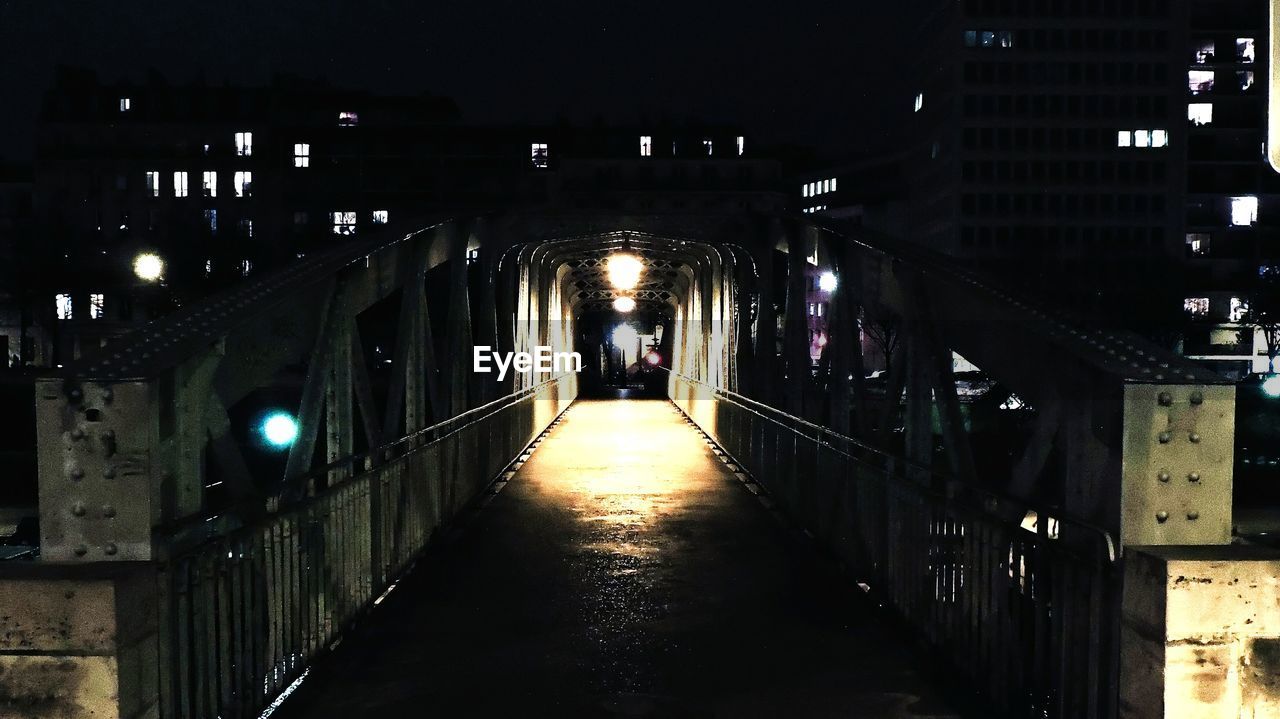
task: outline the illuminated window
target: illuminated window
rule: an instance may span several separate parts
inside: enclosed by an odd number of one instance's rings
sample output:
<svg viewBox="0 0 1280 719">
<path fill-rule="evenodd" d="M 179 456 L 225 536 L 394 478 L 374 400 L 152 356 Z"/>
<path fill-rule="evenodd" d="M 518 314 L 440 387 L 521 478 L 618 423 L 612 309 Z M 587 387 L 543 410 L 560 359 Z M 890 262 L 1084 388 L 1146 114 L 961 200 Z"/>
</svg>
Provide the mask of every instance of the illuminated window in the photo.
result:
<svg viewBox="0 0 1280 719">
<path fill-rule="evenodd" d="M 707 156 L 711 156 L 713 153 L 713 144 L 711 139 L 704 139 L 702 142 Z"/>
<path fill-rule="evenodd" d="M 1247 316 L 1249 312 L 1249 305 L 1247 300 L 1243 300 L 1239 297 L 1231 297 L 1229 305 L 1228 321 L 1233 323 L 1243 321 Z"/>
<path fill-rule="evenodd" d="M 826 193 L 831 191 L 831 180 L 827 179 L 822 181 L 822 192 Z"/>
<path fill-rule="evenodd" d="M 213 263 L 211 259 L 206 259 L 204 266 L 204 273 L 207 278 L 212 274 L 213 268 Z"/>
<path fill-rule="evenodd" d="M 241 235 L 247 238 L 253 238 L 253 219 L 245 218 L 239 221 L 239 230 Z"/>
<path fill-rule="evenodd" d="M 1254 71 L 1240 71 L 1236 73 L 1237 83 L 1241 91 L 1248 91 L 1254 84 Z"/>
<path fill-rule="evenodd" d="M 216 197 L 217 193 L 217 173 L 214 171 L 204 171 L 202 183 L 203 191 L 203 196 L 211 198 Z"/>
<path fill-rule="evenodd" d="M 1013 38 L 1012 31 L 1007 30 L 997 31 L 997 45 L 1002 48 L 1013 48 Z"/>
<path fill-rule="evenodd" d="M 918 93 L 914 99 L 914 111 L 917 112 L 921 111 L 923 106 L 923 93 Z"/>
<path fill-rule="evenodd" d="M 205 209 L 203 213 L 206 224 L 210 232 L 216 234 L 217 230 L 217 213 L 216 209 Z"/>
<path fill-rule="evenodd" d="M 304 168 L 309 167 L 310 153 L 310 147 L 308 143 L 294 143 L 294 166 L 297 168 Z"/>
<path fill-rule="evenodd" d="M 1258 198 L 1254 196 L 1231 197 L 1231 224 L 1235 226 L 1250 226 L 1256 223 L 1258 218 Z"/>
<path fill-rule="evenodd" d="M 1211 124 L 1213 119 L 1213 107 L 1212 103 L 1190 103 L 1188 106 L 1188 120 L 1193 124 L 1199 126 Z"/>
<path fill-rule="evenodd" d="M 640 155 L 643 157 L 648 157 L 652 155 L 652 136 L 640 136 Z"/>
<path fill-rule="evenodd" d="M 119 111 L 123 113 L 129 111 L 131 108 L 131 98 L 125 97 L 119 98 Z"/>
<path fill-rule="evenodd" d="M 372 220 L 373 224 L 387 224 L 389 217 L 389 210 L 374 210 L 372 213 Z"/>
<path fill-rule="evenodd" d="M 1209 299 L 1204 297 L 1198 298 L 1188 298 L 1184 299 L 1184 310 L 1189 314 L 1195 317 L 1203 317 L 1208 315 L 1209 311 Z"/>
<path fill-rule="evenodd" d="M 1210 240 L 1211 236 L 1207 233 L 1186 233 L 1186 247 L 1188 255 L 1197 256 L 1203 256 L 1209 254 Z"/>
<path fill-rule="evenodd" d="M 1188 89 L 1193 94 L 1198 94 L 1210 92 L 1214 89 L 1215 74 L 1213 70 L 1188 70 Z"/>
<path fill-rule="evenodd" d="M 547 168 L 549 164 L 549 149 L 547 143 L 531 143 L 531 163 L 534 168 Z"/>
<path fill-rule="evenodd" d="M 743 156 L 745 148 L 745 140 L 744 136 L 736 136 L 736 147 L 738 156 Z"/>
<path fill-rule="evenodd" d="M 1168 132 L 1163 129 L 1137 129 L 1132 131 L 1124 130 L 1119 131 L 1117 135 L 1117 147 L 1155 148 L 1164 147 L 1168 145 Z"/>
<path fill-rule="evenodd" d="M 252 132 L 237 132 L 235 135 L 235 142 L 238 156 L 252 156 L 253 142 Z"/>
<path fill-rule="evenodd" d="M 180 198 L 188 196 L 188 173 L 185 171 L 175 171 L 173 174 L 173 180 L 174 196 Z"/>
<path fill-rule="evenodd" d="M 235 193 L 236 197 L 246 197 L 251 196 L 252 178 L 252 172 L 246 171 L 237 171 L 234 176 Z"/>
<path fill-rule="evenodd" d="M 981 31 L 979 36 L 980 40 L 980 46 L 986 48 L 994 47 L 996 44 L 996 33 L 993 31 Z"/>
<path fill-rule="evenodd" d="M 339 235 L 352 235 L 356 232 L 357 213 L 353 211 L 336 211 L 332 213 L 332 233 Z"/>
<path fill-rule="evenodd" d="M 802 196 L 807 198 L 810 194 L 809 189 L 809 184 L 805 183 L 802 187 Z"/>
<path fill-rule="evenodd" d="M 964 33 L 964 43 L 966 47 L 976 47 L 978 40 L 978 34 L 976 30 L 966 30 Z"/>
<path fill-rule="evenodd" d="M 837 178 L 834 177 L 830 179 L 830 190 L 834 192 L 837 190 Z"/>
<path fill-rule="evenodd" d="M 1235 42 L 1237 61 L 1244 63 L 1251 63 L 1255 61 L 1255 38 L 1237 38 Z"/>
<path fill-rule="evenodd" d="M 253 269 L 253 265 L 252 261 L 248 259 L 243 259 L 240 264 L 240 269 L 242 277 L 247 277 L 251 273 Z"/>
<path fill-rule="evenodd" d="M 59 320 L 68 320 L 73 318 L 73 306 L 70 294 L 60 293 L 55 296 L 55 305 L 56 315 Z"/>
<path fill-rule="evenodd" d="M 1203 64 L 1213 62 L 1215 57 L 1215 43 L 1211 40 L 1204 40 L 1194 43 L 1193 58 L 1194 62 L 1198 64 Z"/>
<path fill-rule="evenodd" d="M 358 125 L 358 114 L 350 111 L 344 111 L 339 113 L 338 120 L 338 126 L 349 127 Z"/>
<path fill-rule="evenodd" d="M 89 296 L 89 310 L 91 319 L 102 319 L 104 316 L 104 295 L 101 293 L 91 293 Z"/>
<path fill-rule="evenodd" d="M 148 193 L 153 197 L 159 197 L 160 193 L 160 173 L 157 171 L 146 171 L 146 185 Z"/>
</svg>

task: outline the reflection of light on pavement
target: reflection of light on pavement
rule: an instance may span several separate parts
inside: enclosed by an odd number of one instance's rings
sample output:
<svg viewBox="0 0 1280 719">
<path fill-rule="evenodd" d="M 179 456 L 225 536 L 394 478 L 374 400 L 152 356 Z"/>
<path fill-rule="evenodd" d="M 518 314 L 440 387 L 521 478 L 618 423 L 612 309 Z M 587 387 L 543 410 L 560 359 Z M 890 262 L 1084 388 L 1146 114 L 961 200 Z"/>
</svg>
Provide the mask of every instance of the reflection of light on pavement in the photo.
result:
<svg viewBox="0 0 1280 719">
<path fill-rule="evenodd" d="M 535 463 L 555 470 L 537 474 L 540 489 L 555 496 L 555 501 L 572 508 L 579 521 L 589 524 L 583 548 L 618 556 L 638 558 L 652 557 L 662 550 L 662 530 L 657 526 L 665 516 L 681 511 L 691 502 L 691 493 L 706 488 L 692 477 L 692 467 L 705 462 L 706 449 L 699 436 L 676 418 L 673 408 L 663 401 L 581 402 L 570 411 L 569 420 L 535 455 Z M 635 567 L 618 567 L 619 572 L 635 572 Z"/>
</svg>

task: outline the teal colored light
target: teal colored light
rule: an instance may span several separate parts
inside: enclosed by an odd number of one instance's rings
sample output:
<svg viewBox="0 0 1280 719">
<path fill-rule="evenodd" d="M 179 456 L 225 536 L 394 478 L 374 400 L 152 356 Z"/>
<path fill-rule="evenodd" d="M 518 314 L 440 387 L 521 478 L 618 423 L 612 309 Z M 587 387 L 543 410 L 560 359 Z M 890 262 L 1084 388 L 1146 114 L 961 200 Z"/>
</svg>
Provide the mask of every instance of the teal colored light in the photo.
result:
<svg viewBox="0 0 1280 719">
<path fill-rule="evenodd" d="M 1280 397 L 1280 374 L 1272 374 L 1262 384 L 1262 391 L 1268 396 L 1273 398 Z"/>
<path fill-rule="evenodd" d="M 298 424 L 294 417 L 284 412 L 273 412 L 265 417 L 260 425 L 261 433 L 268 443 L 276 447 L 288 447 L 296 440 L 298 433 Z"/>
</svg>

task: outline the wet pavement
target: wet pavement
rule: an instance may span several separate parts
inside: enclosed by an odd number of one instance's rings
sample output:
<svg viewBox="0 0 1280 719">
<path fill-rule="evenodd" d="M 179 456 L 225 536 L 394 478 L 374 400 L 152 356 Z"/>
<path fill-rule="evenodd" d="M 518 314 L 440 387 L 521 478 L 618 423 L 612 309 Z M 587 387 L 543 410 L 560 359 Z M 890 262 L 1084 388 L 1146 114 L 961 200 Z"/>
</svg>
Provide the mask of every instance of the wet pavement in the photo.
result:
<svg viewBox="0 0 1280 719">
<path fill-rule="evenodd" d="M 500 493 L 449 544 L 425 559 L 332 655 L 323 661 L 275 717 L 356 717 L 858 717 L 954 717 L 916 666 L 918 659 L 858 590 L 795 531 L 787 528 L 735 479 L 670 403 L 659 400 L 578 401 Z"/>
</svg>

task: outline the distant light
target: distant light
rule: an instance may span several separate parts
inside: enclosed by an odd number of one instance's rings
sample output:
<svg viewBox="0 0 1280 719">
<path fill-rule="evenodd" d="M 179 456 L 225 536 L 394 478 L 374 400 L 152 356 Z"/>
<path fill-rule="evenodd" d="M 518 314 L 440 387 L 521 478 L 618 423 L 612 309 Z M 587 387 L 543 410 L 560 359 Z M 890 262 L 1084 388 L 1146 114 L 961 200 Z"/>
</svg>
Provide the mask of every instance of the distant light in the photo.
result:
<svg viewBox="0 0 1280 719">
<path fill-rule="evenodd" d="M 1262 391 L 1268 396 L 1273 398 L 1280 397 L 1280 374 L 1273 374 L 1266 379 L 1262 384 Z"/>
<path fill-rule="evenodd" d="M 621 290 L 630 290 L 636 287 L 643 269 L 643 263 L 636 257 L 629 254 L 616 254 L 609 257 L 606 262 L 607 271 L 611 285 L 615 288 Z"/>
<path fill-rule="evenodd" d="M 613 331 L 611 335 L 612 344 L 618 348 L 634 347 L 638 339 L 638 334 L 633 326 L 626 324 L 619 324 Z"/>
<path fill-rule="evenodd" d="M 636 306 L 636 302 L 632 297 L 622 296 L 615 299 L 613 303 L 613 307 L 617 312 L 628 313 L 634 310 Z"/>
<path fill-rule="evenodd" d="M 153 253 L 140 253 L 135 258 L 133 264 L 133 269 L 135 274 L 139 279 L 150 282 L 160 279 L 163 274 L 164 268 L 164 262 L 159 256 Z"/>
<path fill-rule="evenodd" d="M 828 339 L 826 335 L 820 332 L 817 336 L 817 345 L 820 347 L 825 347 L 828 343 Z"/>
<path fill-rule="evenodd" d="M 295 418 L 284 412 L 274 412 L 266 417 L 261 423 L 261 432 L 266 441 L 276 447 L 288 447 L 296 440 L 298 433 L 298 426 Z"/>
<path fill-rule="evenodd" d="M 819 288 L 823 291 L 830 292 L 834 291 L 837 285 L 837 279 L 834 273 L 828 271 L 821 274 L 819 278 Z"/>
<path fill-rule="evenodd" d="M 655 351 L 649 351 L 645 356 L 645 360 L 651 365 L 658 365 L 661 361 L 661 356 Z"/>
</svg>

